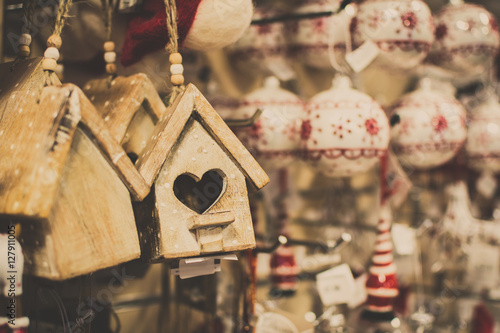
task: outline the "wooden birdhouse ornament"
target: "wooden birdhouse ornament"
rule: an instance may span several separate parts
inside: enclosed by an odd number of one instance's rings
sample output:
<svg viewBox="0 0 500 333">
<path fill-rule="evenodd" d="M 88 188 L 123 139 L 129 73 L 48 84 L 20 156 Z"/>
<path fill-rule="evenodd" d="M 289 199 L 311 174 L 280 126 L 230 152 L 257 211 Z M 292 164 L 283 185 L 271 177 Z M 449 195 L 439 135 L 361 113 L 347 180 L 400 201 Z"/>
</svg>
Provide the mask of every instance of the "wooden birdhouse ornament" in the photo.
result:
<svg viewBox="0 0 500 333">
<path fill-rule="evenodd" d="M 137 200 L 141 200 L 149 193 L 149 188 L 121 147 L 110 135 L 103 120 L 79 88 L 71 84 L 46 86 L 48 76 L 44 64 L 46 59 L 18 60 L 13 70 L 11 63 L 0 65 L 0 168 L 0 223 L 21 222 L 22 228 L 20 239 L 25 255 L 25 272 L 39 277 L 60 280 L 69 278 L 119 264 L 140 257 L 140 250 L 130 194 Z"/>
<path fill-rule="evenodd" d="M 107 78 L 96 80 L 92 80 L 85 85 L 84 91 L 99 112 L 103 118 L 113 138 L 120 143 L 133 162 L 134 162 L 144 149 L 158 120 L 166 111 L 166 107 L 157 92 L 153 84 L 145 74 L 140 73 L 127 77 L 123 77 L 119 76 L 111 80 Z"/>
<path fill-rule="evenodd" d="M 269 178 L 263 170 L 194 85 L 190 84 L 158 122 L 144 152 L 137 160 L 136 166 L 148 184 L 153 186 L 150 195 L 143 202 L 136 205 L 136 217 L 141 239 L 142 252 L 152 260 L 187 257 L 242 250 L 255 247 L 255 241 L 249 206 L 247 184 L 251 190 L 259 190 L 269 182 Z"/>
</svg>

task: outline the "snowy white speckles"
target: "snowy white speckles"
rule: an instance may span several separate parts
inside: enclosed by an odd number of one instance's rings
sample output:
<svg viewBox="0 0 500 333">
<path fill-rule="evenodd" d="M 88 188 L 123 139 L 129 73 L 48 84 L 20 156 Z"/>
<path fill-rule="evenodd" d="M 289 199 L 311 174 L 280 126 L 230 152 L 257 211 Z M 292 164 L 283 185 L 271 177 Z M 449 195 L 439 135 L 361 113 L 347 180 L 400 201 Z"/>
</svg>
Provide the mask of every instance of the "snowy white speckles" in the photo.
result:
<svg viewBox="0 0 500 333">
<path fill-rule="evenodd" d="M 1 136 L 5 133 L 4 132 L 2 129 L 0 132 L 0 136 Z"/>
<path fill-rule="evenodd" d="M 33 124 L 33 122 L 30 122 L 28 125 L 29 128 L 32 128 Z"/>
<path fill-rule="evenodd" d="M 133 85 L 136 84 L 136 80 L 133 80 L 129 83 Z"/>
<path fill-rule="evenodd" d="M 104 104 L 105 107 L 109 106 L 110 102 L 108 101 L 107 100 Z"/>
<path fill-rule="evenodd" d="M 175 230 L 174 227 L 170 226 L 169 229 L 170 231 L 174 231 Z"/>
<path fill-rule="evenodd" d="M 17 169 L 14 171 L 14 175 L 17 176 L 18 176 L 20 172 L 19 169 Z"/>
<path fill-rule="evenodd" d="M 176 209 L 174 209 L 173 212 L 175 214 L 179 211 Z"/>
<path fill-rule="evenodd" d="M 17 202 L 14 202 L 13 207 L 15 209 L 17 209 L 19 206 L 19 202 L 15 201 Z"/>
<path fill-rule="evenodd" d="M 169 189 L 171 187 L 170 183 L 165 183 L 163 187 L 167 189 Z"/>
<path fill-rule="evenodd" d="M 11 144 L 10 147 L 11 150 L 14 150 L 15 149 L 15 145 L 13 144 Z"/>
<path fill-rule="evenodd" d="M 23 108 L 21 108 L 17 111 L 20 113 L 24 112 L 23 111 Z"/>
<path fill-rule="evenodd" d="M 58 116 L 58 112 L 57 111 L 52 114 L 53 118 L 56 118 Z"/>
<path fill-rule="evenodd" d="M 11 96 L 12 100 L 13 99 L 17 96 L 16 95 L 14 92 Z"/>
<path fill-rule="evenodd" d="M 108 122 L 110 120 L 110 116 L 106 116 L 104 120 L 104 121 Z"/>
<path fill-rule="evenodd" d="M 177 153 L 179 154 L 183 151 L 181 149 L 178 149 Z"/>
<path fill-rule="evenodd" d="M 167 205 L 163 202 L 159 205 L 161 205 L 161 207 L 166 207 Z"/>
<path fill-rule="evenodd" d="M 232 242 L 234 244 L 238 244 L 238 242 L 235 238 Z"/>
<path fill-rule="evenodd" d="M 174 245 L 175 249 L 178 249 L 180 247 L 178 246 L 180 245 L 176 244 Z"/>
<path fill-rule="evenodd" d="M 141 143 L 142 146 L 145 146 L 146 144 L 146 140 L 143 140 Z"/>
<path fill-rule="evenodd" d="M 250 231 L 252 231 L 252 227 L 251 226 L 247 226 L 247 230 Z"/>
<path fill-rule="evenodd" d="M 86 90 L 90 90 L 91 89 L 91 85 L 89 84 L 88 84 L 83 88 Z"/>
<path fill-rule="evenodd" d="M 36 92 L 34 92 L 36 91 L 32 92 L 32 96 L 35 97 L 36 96 Z"/>
<path fill-rule="evenodd" d="M 95 99 L 95 96 L 91 96 L 90 99 L 92 101 L 96 100 Z"/>
<path fill-rule="evenodd" d="M 38 142 L 35 146 L 36 149 L 40 148 L 40 144 Z"/>
<path fill-rule="evenodd" d="M 195 157 L 191 157 L 193 158 L 191 159 L 193 162 L 197 160 L 196 159 Z"/>
<path fill-rule="evenodd" d="M 125 101 L 124 100 L 123 96 L 122 99 L 121 97 L 119 101 L 121 102 Z"/>
<path fill-rule="evenodd" d="M 168 174 L 168 170 L 166 169 L 161 173 L 165 176 Z"/>
<path fill-rule="evenodd" d="M 52 95 L 50 99 L 52 101 L 54 101 L 56 97 L 53 95 Z"/>
<path fill-rule="evenodd" d="M 111 83 L 112 87 L 113 86 L 117 83 L 116 82 L 114 79 Z"/>
<path fill-rule="evenodd" d="M 236 177 L 235 174 L 230 174 L 230 178 L 233 179 L 237 178 Z"/>
<path fill-rule="evenodd" d="M 194 136 L 195 139 L 198 139 L 199 137 L 196 133 Z"/>
<path fill-rule="evenodd" d="M 202 152 L 206 154 L 209 152 L 205 149 L 204 148 Z"/>
</svg>

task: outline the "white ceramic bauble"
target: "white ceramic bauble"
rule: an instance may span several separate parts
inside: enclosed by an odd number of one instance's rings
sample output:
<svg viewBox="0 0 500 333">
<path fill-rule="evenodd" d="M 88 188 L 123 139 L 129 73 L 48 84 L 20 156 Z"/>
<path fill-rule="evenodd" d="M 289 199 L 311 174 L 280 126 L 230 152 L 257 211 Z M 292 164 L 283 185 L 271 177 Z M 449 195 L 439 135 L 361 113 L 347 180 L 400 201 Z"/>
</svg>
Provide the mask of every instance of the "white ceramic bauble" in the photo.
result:
<svg viewBox="0 0 500 333">
<path fill-rule="evenodd" d="M 234 114 L 234 119 L 248 119 L 260 108 L 263 112 L 254 125 L 248 128 L 238 128 L 234 131 L 238 137 L 266 171 L 276 170 L 290 164 L 296 157 L 300 141 L 300 129 L 301 121 L 304 115 L 304 104 L 298 96 L 286 90 L 280 88 L 279 80 L 274 77 L 270 77 L 265 80 L 264 87 L 253 92 L 246 96 L 241 102 L 240 106 Z"/>
<path fill-rule="evenodd" d="M 488 171 L 496 173 L 500 172 L 500 105 L 497 96 L 491 96 L 488 100 L 472 110 L 469 121 L 467 141 L 465 145 L 468 165 L 472 168 L 478 171 Z"/>
<path fill-rule="evenodd" d="M 467 136 L 466 121 L 466 112 L 463 106 L 450 91 L 433 89 L 429 80 L 425 79 L 420 81 L 420 88 L 406 95 L 397 103 L 391 114 L 392 127 L 391 132 L 391 141 L 394 151 L 405 166 L 421 169 L 428 169 L 442 165 L 451 160 L 462 146 Z"/>
<path fill-rule="evenodd" d="M 346 41 L 349 37 L 349 27 L 350 17 L 346 11 L 342 11 L 339 15 L 326 15 L 315 17 L 293 20 L 285 23 L 285 34 L 288 45 L 288 55 L 290 59 L 317 68 L 332 68 L 329 52 L 333 52 L 332 53 L 338 63 L 342 63 L 346 50 Z M 293 12 L 294 15 L 303 16 L 329 12 L 336 12 L 340 6 L 341 0 L 307 0 L 298 5 Z"/>
<path fill-rule="evenodd" d="M 436 34 L 436 41 L 433 46 L 429 59 L 433 63 L 451 71 L 461 74 L 473 75 L 482 73 L 491 66 L 494 59 L 498 51 L 500 43 L 498 28 L 496 21 L 492 14 L 482 7 L 475 4 L 466 4 L 458 2 L 458 4 L 451 4 L 447 6 L 439 13 L 435 16 Z"/>
<path fill-rule="evenodd" d="M 258 69 L 261 70 L 268 69 L 266 64 L 284 60 L 286 56 L 286 46 L 283 29 L 284 24 L 281 22 L 273 22 L 260 24 L 250 25 L 239 40 L 227 49 L 227 53 L 230 60 L 238 66 L 243 66 L 252 70 Z M 264 11 L 256 8 L 252 20 L 262 20 L 278 15 L 274 12 Z"/>
<path fill-rule="evenodd" d="M 226 1 L 227 0 L 204 0 L 199 3 L 194 21 L 184 41 L 183 46 L 193 50 L 202 50 L 204 51 L 222 48 L 237 41 L 248 27 L 251 21 L 253 12 L 253 4 L 251 0 Z"/>
<path fill-rule="evenodd" d="M 434 26 L 431 12 L 426 3 L 420 0 L 366 0 L 359 5 L 357 15 L 351 20 L 351 33 L 354 47 L 358 47 L 366 41 L 373 41 L 381 51 L 374 63 L 385 68 L 396 69 L 411 69 L 420 64 L 426 57 L 434 40 Z"/>
<path fill-rule="evenodd" d="M 315 169 L 330 177 L 346 177 L 367 171 L 376 164 L 380 156 L 386 153 L 388 147 L 390 129 L 387 117 L 379 104 L 369 96 L 352 88 L 351 80 L 344 76 L 337 76 L 334 80 L 332 88 L 316 95 L 308 102 L 306 108 L 307 116 L 303 123 L 301 133 L 305 152 L 304 159 Z"/>
</svg>

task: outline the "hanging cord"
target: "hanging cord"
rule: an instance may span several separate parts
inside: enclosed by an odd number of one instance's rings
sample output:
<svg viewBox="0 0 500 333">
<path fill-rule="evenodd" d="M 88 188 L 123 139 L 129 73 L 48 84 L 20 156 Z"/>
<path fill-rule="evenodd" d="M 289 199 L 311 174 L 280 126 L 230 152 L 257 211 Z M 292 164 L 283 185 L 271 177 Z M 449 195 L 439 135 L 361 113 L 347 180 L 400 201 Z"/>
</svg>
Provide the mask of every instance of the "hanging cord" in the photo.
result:
<svg viewBox="0 0 500 333">
<path fill-rule="evenodd" d="M 19 39 L 19 44 L 18 55 L 16 59 L 17 61 L 21 58 L 28 58 L 31 52 L 30 49 L 31 40 L 32 42 L 31 30 L 33 18 L 36 2 L 31 0 L 23 0 L 23 13 L 26 23 Z"/>
<path fill-rule="evenodd" d="M 170 70 L 171 72 L 171 82 L 173 86 L 169 101 L 169 105 L 172 105 L 176 98 L 184 90 L 184 79 L 183 72 L 182 57 L 178 50 L 178 44 L 177 15 L 177 9 L 175 0 L 165 0 L 166 14 L 166 23 L 169 34 L 169 40 L 166 47 L 167 52 L 170 53 L 169 59 L 171 64 Z"/>
<path fill-rule="evenodd" d="M 101 0 L 103 13 L 103 18 L 105 27 L 106 35 L 106 40 L 104 44 L 104 59 L 106 63 L 106 71 L 109 75 L 108 83 L 110 87 L 112 81 L 116 75 L 117 71 L 116 60 L 115 43 L 111 40 L 112 28 L 113 4 L 113 0 Z"/>
<path fill-rule="evenodd" d="M 72 5 L 72 0 L 60 0 L 53 33 L 47 40 L 47 48 L 44 54 L 44 59 L 42 65 L 43 70 L 46 72 L 46 76 L 45 85 L 49 86 L 54 85 L 58 83 L 57 77 L 55 73 L 58 66 L 57 61 L 59 58 L 59 50 L 62 44 L 62 40 L 60 36 L 67 19 L 69 11 Z"/>
<path fill-rule="evenodd" d="M 350 34 L 349 25 L 342 22 L 345 18 L 341 16 L 342 14 L 339 12 L 336 13 L 332 11 L 332 14 L 329 18 L 328 47 L 328 54 L 330 63 L 334 70 L 344 75 L 348 75 L 349 70 L 347 69 L 338 62 L 335 53 L 335 38 L 339 36 L 336 35 L 338 25 L 345 28 L 343 32 L 345 41 L 345 55 L 349 54 L 352 50 L 351 36 Z M 335 7 L 335 5 L 332 1 L 332 7 Z"/>
</svg>

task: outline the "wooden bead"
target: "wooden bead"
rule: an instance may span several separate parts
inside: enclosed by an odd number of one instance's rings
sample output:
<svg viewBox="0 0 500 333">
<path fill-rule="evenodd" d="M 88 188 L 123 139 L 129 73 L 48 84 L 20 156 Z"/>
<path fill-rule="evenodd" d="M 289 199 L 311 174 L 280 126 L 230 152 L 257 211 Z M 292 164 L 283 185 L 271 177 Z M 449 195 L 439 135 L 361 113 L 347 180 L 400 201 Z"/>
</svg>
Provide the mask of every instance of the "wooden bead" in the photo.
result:
<svg viewBox="0 0 500 333">
<path fill-rule="evenodd" d="M 42 63 L 42 66 L 43 70 L 50 71 L 55 71 L 57 68 L 57 61 L 53 59 L 49 58 L 45 58 Z"/>
<path fill-rule="evenodd" d="M 171 64 L 182 64 L 182 55 L 179 53 L 173 53 L 169 55 L 169 60 Z"/>
<path fill-rule="evenodd" d="M 29 46 L 31 44 L 32 38 L 30 34 L 23 33 L 19 39 L 19 44 L 23 45 L 27 45 Z"/>
<path fill-rule="evenodd" d="M 179 74 L 176 74 L 171 76 L 171 83 L 176 86 L 179 86 L 183 84 L 184 82 L 184 76 Z"/>
<path fill-rule="evenodd" d="M 58 60 L 60 55 L 58 49 L 54 47 L 48 47 L 44 53 L 44 57 L 47 58 L 53 59 L 57 61 Z"/>
<path fill-rule="evenodd" d="M 54 47 L 58 49 L 60 49 L 60 48 L 62 44 L 62 40 L 60 36 L 56 35 L 52 35 L 48 38 L 47 42 L 47 46 L 50 47 Z"/>
<path fill-rule="evenodd" d="M 104 51 L 108 52 L 116 50 L 115 49 L 115 43 L 111 41 L 106 41 L 104 44 Z"/>
<path fill-rule="evenodd" d="M 104 58 L 105 62 L 109 64 L 110 63 L 114 63 L 116 60 L 116 53 L 114 52 L 105 52 L 104 54 Z"/>
<path fill-rule="evenodd" d="M 182 64 L 173 64 L 172 66 L 171 64 L 170 70 L 172 75 L 183 74 L 183 71 L 184 69 Z"/>
<path fill-rule="evenodd" d="M 19 55 L 22 57 L 28 57 L 30 54 L 30 47 L 27 45 L 20 45 L 19 48 Z"/>
<path fill-rule="evenodd" d="M 109 74 L 115 74 L 117 72 L 117 68 L 115 64 L 106 64 L 106 72 Z"/>
</svg>

